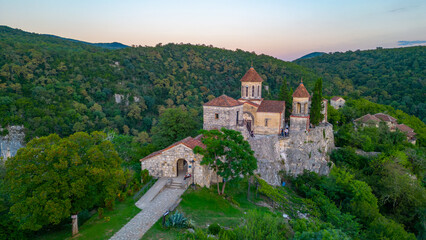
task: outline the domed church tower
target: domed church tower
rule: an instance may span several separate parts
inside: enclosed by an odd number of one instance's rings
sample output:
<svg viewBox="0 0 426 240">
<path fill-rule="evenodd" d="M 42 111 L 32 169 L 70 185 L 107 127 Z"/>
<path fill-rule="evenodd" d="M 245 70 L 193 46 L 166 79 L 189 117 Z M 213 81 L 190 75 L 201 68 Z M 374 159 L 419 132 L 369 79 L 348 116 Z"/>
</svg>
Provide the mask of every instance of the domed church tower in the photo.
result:
<svg viewBox="0 0 426 240">
<path fill-rule="evenodd" d="M 310 95 L 304 85 L 302 80 L 300 84 L 293 94 L 293 108 L 292 113 L 290 117 L 290 131 L 305 131 L 309 129 L 310 119 L 309 111 L 311 102 Z"/>
<path fill-rule="evenodd" d="M 260 104 L 262 100 L 262 84 L 263 80 L 253 67 L 251 67 L 241 79 L 241 97 L 238 101 L 245 102 L 249 101 L 258 104 Z"/>
</svg>

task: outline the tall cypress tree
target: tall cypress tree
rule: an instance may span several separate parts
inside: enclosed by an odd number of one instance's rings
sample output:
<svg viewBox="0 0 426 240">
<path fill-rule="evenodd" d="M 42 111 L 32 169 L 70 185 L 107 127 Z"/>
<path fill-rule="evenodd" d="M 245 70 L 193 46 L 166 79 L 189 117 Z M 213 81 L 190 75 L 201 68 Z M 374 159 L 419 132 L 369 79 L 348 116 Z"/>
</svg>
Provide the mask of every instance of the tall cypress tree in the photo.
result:
<svg viewBox="0 0 426 240">
<path fill-rule="evenodd" d="M 312 100 L 312 104 L 310 114 L 310 122 L 314 125 L 318 125 L 324 117 L 325 116 L 321 113 L 323 108 L 322 99 L 322 79 L 320 78 L 316 81 L 315 85 Z"/>
<path fill-rule="evenodd" d="M 292 106 L 292 97 L 293 91 L 290 87 L 290 90 L 287 85 L 287 80 L 288 79 L 284 78 L 283 83 L 280 88 L 280 90 L 278 96 L 278 100 L 285 101 L 285 105 L 286 109 L 285 114 L 286 121 L 288 120 L 291 114 Z"/>
</svg>

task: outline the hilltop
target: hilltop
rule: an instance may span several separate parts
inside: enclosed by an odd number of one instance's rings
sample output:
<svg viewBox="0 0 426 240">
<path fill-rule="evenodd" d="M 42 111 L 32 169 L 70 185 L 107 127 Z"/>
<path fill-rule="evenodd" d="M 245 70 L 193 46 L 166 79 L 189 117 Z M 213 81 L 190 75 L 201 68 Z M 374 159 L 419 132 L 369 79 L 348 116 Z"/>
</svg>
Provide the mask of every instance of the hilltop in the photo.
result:
<svg viewBox="0 0 426 240">
<path fill-rule="evenodd" d="M 415 47 L 409 47 L 390 49 L 377 48 L 376 50 L 338 52 L 330 54 L 326 54 L 313 58 L 296 60 L 295 63 L 311 69 L 323 77 L 326 82 L 331 81 L 334 88 L 333 95 L 344 95 L 361 96 L 374 102 L 393 106 L 393 107 L 414 115 L 426 122 L 425 86 L 426 64 L 426 46 L 417 46 Z"/>
<path fill-rule="evenodd" d="M 232 97 L 240 96 L 239 80 L 252 64 L 266 81 L 263 96 L 271 97 L 277 93 L 280 85 L 285 77 L 294 86 L 303 77 L 306 87 L 311 87 L 318 76 L 308 69 L 293 63 L 285 62 L 269 56 L 256 54 L 239 50 L 233 51 L 202 45 L 176 44 L 158 45 L 154 47 L 132 47 L 114 50 L 106 49 L 83 43 L 50 36 L 30 33 L 6 27 L 0 27 L 0 115 L 5 117 L 0 119 L 0 126 L 24 124 L 27 129 L 27 140 L 37 136 L 44 136 L 54 132 L 66 137 L 76 131 L 92 131 L 107 128 L 136 135 L 143 130 L 149 132 L 157 120 L 159 113 L 165 108 L 180 106 L 193 109 L 194 115 L 201 117 L 201 113 L 197 109 L 210 98 L 224 93 Z"/>
</svg>

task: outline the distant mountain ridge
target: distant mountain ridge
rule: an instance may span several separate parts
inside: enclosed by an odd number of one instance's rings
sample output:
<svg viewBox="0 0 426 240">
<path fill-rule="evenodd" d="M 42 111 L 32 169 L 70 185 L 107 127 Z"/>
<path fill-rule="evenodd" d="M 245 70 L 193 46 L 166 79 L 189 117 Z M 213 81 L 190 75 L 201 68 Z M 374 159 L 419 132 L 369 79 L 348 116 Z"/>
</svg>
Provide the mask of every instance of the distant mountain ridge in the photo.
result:
<svg viewBox="0 0 426 240">
<path fill-rule="evenodd" d="M 293 61 L 295 61 L 305 59 L 307 59 L 317 57 L 325 54 L 327 53 L 321 52 L 314 52 L 307 54 Z"/>
<path fill-rule="evenodd" d="M 121 49 L 129 47 L 129 46 L 123 44 L 118 42 L 106 43 L 92 43 L 74 39 L 66 38 L 61 37 L 59 36 L 48 34 L 40 34 L 46 36 L 55 37 L 61 39 L 75 42 L 82 43 L 86 44 L 103 48 L 108 49 Z"/>
<path fill-rule="evenodd" d="M 387 49 L 379 48 L 372 50 L 337 52 L 328 54 L 324 54 L 318 57 L 305 59 L 299 59 L 292 62 L 310 69 L 323 77 L 325 82 L 332 82 L 335 87 L 334 95 L 353 95 L 355 98 L 360 96 L 377 103 L 389 105 L 395 108 L 414 115 L 426 122 L 425 82 L 426 74 L 426 46 L 413 46 Z"/>
</svg>

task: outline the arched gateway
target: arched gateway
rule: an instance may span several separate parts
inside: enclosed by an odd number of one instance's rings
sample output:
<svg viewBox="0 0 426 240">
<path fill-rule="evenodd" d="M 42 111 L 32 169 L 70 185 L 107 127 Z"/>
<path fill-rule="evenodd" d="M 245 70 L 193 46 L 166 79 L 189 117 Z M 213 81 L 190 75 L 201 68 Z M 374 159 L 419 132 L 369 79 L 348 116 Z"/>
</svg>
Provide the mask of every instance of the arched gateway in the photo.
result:
<svg viewBox="0 0 426 240">
<path fill-rule="evenodd" d="M 185 175 L 188 171 L 188 162 L 184 159 L 180 158 L 182 159 L 178 159 L 176 165 L 176 177 L 177 177 Z"/>
<path fill-rule="evenodd" d="M 180 177 L 189 172 L 193 176 L 195 184 L 208 187 L 212 184 L 211 180 L 216 181 L 216 176 L 213 170 L 204 165 L 200 165 L 200 161 L 202 160 L 202 155 L 194 154 L 193 150 L 196 146 L 205 147 L 201 140 L 201 135 L 195 138 L 189 137 L 173 144 L 166 148 L 151 154 L 141 160 L 141 168 L 149 171 L 150 175 L 160 178 L 163 177 L 171 178 Z"/>
</svg>

